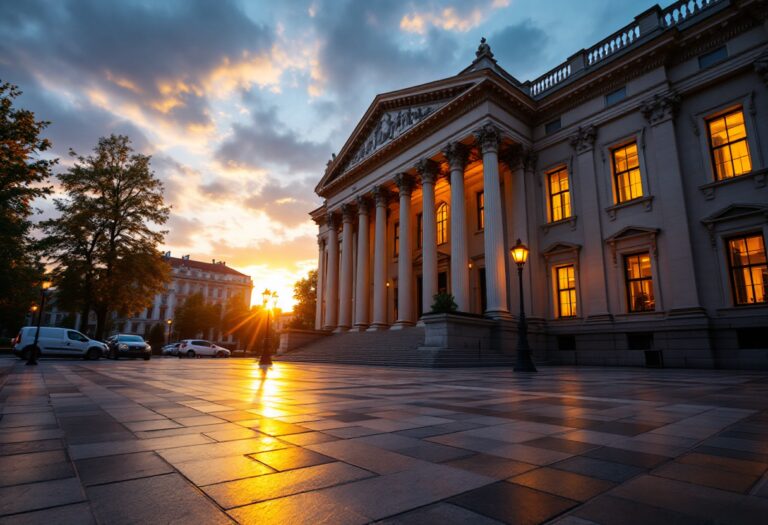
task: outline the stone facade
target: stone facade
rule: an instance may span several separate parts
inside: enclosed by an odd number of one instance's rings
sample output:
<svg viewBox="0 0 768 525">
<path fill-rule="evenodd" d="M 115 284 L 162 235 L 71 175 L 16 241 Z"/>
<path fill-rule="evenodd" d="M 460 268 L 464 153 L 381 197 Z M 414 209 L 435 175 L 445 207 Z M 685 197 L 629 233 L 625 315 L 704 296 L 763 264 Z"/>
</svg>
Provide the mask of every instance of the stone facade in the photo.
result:
<svg viewBox="0 0 768 525">
<path fill-rule="evenodd" d="M 457 76 L 377 96 L 339 154 L 333 157 L 316 189 L 325 205 L 310 213 L 319 226 L 319 274 L 316 328 L 330 331 L 399 329 L 419 323 L 426 327 L 426 346 L 462 346 L 468 332 L 503 351 L 513 348 L 520 291 L 509 249 L 521 238 L 531 250 L 524 272 L 524 298 L 536 359 L 556 363 L 717 367 L 768 367 L 768 320 L 766 252 L 768 233 L 768 88 L 768 26 L 765 1 L 699 0 L 648 9 L 629 25 L 533 81 L 519 82 L 497 63 L 488 43 L 482 41 L 473 63 Z M 429 317 L 432 298 L 438 292 L 452 293 L 460 312 L 484 316 L 469 330 L 450 329 L 451 316 Z"/>
</svg>

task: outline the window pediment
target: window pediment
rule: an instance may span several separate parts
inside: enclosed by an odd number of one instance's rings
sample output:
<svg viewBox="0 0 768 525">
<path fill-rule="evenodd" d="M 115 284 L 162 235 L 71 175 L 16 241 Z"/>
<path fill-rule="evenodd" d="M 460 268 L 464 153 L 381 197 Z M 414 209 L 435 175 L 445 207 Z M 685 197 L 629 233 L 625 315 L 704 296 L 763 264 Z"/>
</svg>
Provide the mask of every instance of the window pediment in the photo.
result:
<svg viewBox="0 0 768 525">
<path fill-rule="evenodd" d="M 703 219 L 701 222 L 711 228 L 715 224 L 721 222 L 738 219 L 757 214 L 764 214 L 768 217 L 768 206 L 759 204 L 742 204 L 734 203 Z"/>
<path fill-rule="evenodd" d="M 555 255 L 566 253 L 577 253 L 581 249 L 581 245 L 572 243 L 564 242 L 555 242 L 547 247 L 541 252 L 544 257 L 548 258 Z"/>
</svg>

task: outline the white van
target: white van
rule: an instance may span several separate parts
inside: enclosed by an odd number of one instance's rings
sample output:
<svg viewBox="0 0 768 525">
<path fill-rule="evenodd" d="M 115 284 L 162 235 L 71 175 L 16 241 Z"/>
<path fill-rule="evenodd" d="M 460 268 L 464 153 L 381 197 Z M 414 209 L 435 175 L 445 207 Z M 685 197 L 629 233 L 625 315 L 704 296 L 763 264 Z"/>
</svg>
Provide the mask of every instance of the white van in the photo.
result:
<svg viewBox="0 0 768 525">
<path fill-rule="evenodd" d="M 107 347 L 104 343 L 91 339 L 78 331 L 66 328 L 50 327 L 41 327 L 38 339 L 39 357 L 52 356 L 63 356 L 80 357 L 88 359 L 99 359 Z M 22 328 L 19 333 L 13 341 L 13 353 L 23 359 L 27 359 L 34 344 L 35 333 L 38 327 L 28 326 Z"/>
</svg>

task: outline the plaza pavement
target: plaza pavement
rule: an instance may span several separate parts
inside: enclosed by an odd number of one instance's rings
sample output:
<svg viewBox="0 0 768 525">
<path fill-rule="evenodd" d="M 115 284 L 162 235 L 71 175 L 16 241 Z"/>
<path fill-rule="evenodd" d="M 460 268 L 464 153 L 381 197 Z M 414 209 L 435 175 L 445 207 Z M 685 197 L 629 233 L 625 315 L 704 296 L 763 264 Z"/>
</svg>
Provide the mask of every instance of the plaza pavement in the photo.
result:
<svg viewBox="0 0 768 525">
<path fill-rule="evenodd" d="M 106 361 L 44 360 L 34 369 L 12 358 L 0 358 L 0 524 L 172 523 L 365 523 L 574 524 L 767 523 L 768 503 L 768 374 L 757 372 L 591 368 L 542 368 L 537 375 L 518 374 L 509 369 L 434 370 L 277 363 L 265 376 L 251 359 L 199 360 Z"/>
</svg>

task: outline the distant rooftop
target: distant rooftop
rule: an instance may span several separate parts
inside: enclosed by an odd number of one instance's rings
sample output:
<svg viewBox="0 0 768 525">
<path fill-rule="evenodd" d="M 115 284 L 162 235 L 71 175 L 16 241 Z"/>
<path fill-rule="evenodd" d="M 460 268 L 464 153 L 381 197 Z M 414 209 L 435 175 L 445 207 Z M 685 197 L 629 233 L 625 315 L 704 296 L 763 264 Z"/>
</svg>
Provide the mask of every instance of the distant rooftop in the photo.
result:
<svg viewBox="0 0 768 525">
<path fill-rule="evenodd" d="M 196 269 L 208 272 L 234 275 L 246 277 L 250 277 L 226 265 L 225 261 L 218 261 L 206 262 L 191 260 L 188 255 L 180 258 L 170 256 L 169 252 L 165 254 L 165 260 L 174 268 L 179 268 L 183 267 Z"/>
</svg>

